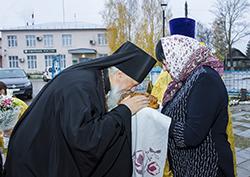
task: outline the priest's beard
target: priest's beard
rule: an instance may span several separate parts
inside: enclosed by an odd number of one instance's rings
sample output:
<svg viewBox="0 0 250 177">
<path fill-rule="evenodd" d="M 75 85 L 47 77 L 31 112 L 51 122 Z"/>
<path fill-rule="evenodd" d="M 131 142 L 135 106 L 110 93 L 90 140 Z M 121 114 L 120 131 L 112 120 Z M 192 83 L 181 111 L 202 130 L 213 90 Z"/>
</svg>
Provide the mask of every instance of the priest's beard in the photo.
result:
<svg viewBox="0 0 250 177">
<path fill-rule="evenodd" d="M 123 93 L 123 91 L 118 87 L 116 86 L 112 87 L 111 85 L 111 90 L 109 92 L 107 96 L 107 102 L 108 110 L 110 110 L 117 106 L 119 99 L 120 101 L 121 96 Z"/>
</svg>

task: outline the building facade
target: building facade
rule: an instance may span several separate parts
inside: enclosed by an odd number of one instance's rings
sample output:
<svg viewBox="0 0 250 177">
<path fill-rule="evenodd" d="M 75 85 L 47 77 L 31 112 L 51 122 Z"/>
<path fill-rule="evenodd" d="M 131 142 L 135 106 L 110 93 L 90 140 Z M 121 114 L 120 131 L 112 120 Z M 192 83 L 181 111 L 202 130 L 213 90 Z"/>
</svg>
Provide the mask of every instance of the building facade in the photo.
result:
<svg viewBox="0 0 250 177">
<path fill-rule="evenodd" d="M 106 28 L 96 25 L 77 22 L 66 22 L 64 23 L 54 23 L 38 25 L 34 25 L 9 29 L 1 29 L 2 37 L 2 67 L 7 68 L 19 67 L 24 69 L 28 73 L 41 73 L 48 67 L 52 66 L 52 62 L 55 57 L 60 57 L 60 65 L 62 69 L 85 60 L 108 55 L 110 50 L 107 44 L 106 32 Z"/>
<path fill-rule="evenodd" d="M 243 53 L 238 49 L 234 48 L 232 48 L 232 53 L 233 69 L 236 70 L 250 70 L 250 58 L 249 58 Z M 225 65 L 225 69 L 227 70 L 231 68 L 231 58 L 229 56 L 225 59 L 224 63 Z"/>
</svg>

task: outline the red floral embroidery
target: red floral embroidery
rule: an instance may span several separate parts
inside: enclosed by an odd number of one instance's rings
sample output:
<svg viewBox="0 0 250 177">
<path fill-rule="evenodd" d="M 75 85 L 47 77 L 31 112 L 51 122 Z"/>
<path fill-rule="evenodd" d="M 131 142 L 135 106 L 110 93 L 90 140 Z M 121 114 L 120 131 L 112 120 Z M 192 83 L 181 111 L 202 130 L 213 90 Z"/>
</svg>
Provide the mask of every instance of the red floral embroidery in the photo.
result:
<svg viewBox="0 0 250 177">
<path fill-rule="evenodd" d="M 161 169 L 157 161 L 159 160 L 159 155 L 160 157 L 161 150 L 156 150 L 156 151 L 151 148 L 149 148 L 149 150 L 144 152 L 143 150 L 139 150 L 134 153 L 133 157 L 133 161 L 136 173 L 140 175 L 147 173 L 153 176 L 155 176 L 161 172 Z"/>
<path fill-rule="evenodd" d="M 152 163 L 148 164 L 147 168 L 147 172 L 152 175 L 155 176 L 160 173 L 160 169 L 159 165 L 155 162 L 150 162 Z"/>
</svg>

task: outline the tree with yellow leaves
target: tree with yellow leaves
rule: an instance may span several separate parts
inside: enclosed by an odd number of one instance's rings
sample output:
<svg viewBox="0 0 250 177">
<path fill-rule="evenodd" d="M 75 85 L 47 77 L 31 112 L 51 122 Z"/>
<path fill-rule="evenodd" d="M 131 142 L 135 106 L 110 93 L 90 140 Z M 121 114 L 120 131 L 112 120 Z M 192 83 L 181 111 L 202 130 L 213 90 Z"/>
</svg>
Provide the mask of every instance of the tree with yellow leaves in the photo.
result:
<svg viewBox="0 0 250 177">
<path fill-rule="evenodd" d="M 136 16 L 135 14 L 136 12 L 137 0 L 108 0 L 109 1 L 105 3 L 105 9 L 103 12 L 103 18 L 107 26 L 107 37 L 109 46 L 112 52 L 116 50 L 121 44 L 128 40 L 132 40 L 133 36 L 133 29 Z"/>
<path fill-rule="evenodd" d="M 143 0 L 141 6 L 141 11 L 142 9 L 141 15 L 141 19 L 139 23 L 138 23 L 135 41 L 137 45 L 153 56 L 155 56 L 155 46 L 162 34 L 162 16 L 161 3 L 160 1 L 152 0 Z M 172 15 L 170 9 L 166 9 L 166 22 L 170 19 Z M 167 33 L 165 34 L 169 34 L 168 30 L 168 26 L 167 29 Z"/>
<path fill-rule="evenodd" d="M 105 9 L 102 14 L 103 14 L 103 18 L 107 27 L 107 33 L 108 43 L 110 48 L 112 52 L 116 50 L 122 43 L 128 40 L 135 42 L 138 46 L 142 48 L 153 56 L 156 56 L 154 51 L 156 42 L 160 39 L 162 32 L 162 18 L 161 1 L 155 0 L 107 0 L 105 4 Z M 170 9 L 166 9 L 166 21 L 170 20 L 171 14 Z M 142 8 L 137 8 L 140 6 Z"/>
</svg>

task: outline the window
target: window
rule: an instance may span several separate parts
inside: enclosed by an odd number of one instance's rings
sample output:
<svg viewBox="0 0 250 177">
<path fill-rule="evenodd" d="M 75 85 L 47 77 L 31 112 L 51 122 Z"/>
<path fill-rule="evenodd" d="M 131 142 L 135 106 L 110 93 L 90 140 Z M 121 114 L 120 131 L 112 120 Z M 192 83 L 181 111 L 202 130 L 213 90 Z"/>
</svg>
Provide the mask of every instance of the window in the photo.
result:
<svg viewBox="0 0 250 177">
<path fill-rule="evenodd" d="M 47 68 L 52 66 L 53 58 L 53 57 L 57 57 L 54 55 L 45 55 L 45 67 Z M 61 65 L 61 69 L 67 68 L 66 67 L 66 56 L 65 55 L 61 55 L 62 57 L 60 61 L 61 62 L 60 65 Z"/>
<path fill-rule="evenodd" d="M 53 35 L 44 35 L 44 46 L 47 47 L 52 47 L 53 45 Z"/>
<path fill-rule="evenodd" d="M 47 68 L 52 66 L 52 62 L 53 58 L 54 55 L 45 55 L 45 67 Z"/>
<path fill-rule="evenodd" d="M 36 45 L 36 40 L 35 35 L 26 35 L 26 46 L 29 47 L 35 47 Z"/>
<path fill-rule="evenodd" d="M 65 55 L 62 55 L 61 62 L 61 68 L 66 68 L 66 59 Z"/>
<path fill-rule="evenodd" d="M 103 34 L 98 34 L 98 44 L 101 45 L 107 45 L 107 36 L 104 32 Z"/>
<path fill-rule="evenodd" d="M 233 67 L 237 67 L 238 62 L 237 61 L 233 61 Z"/>
<path fill-rule="evenodd" d="M 108 54 L 98 54 L 98 57 L 104 57 L 108 56 Z"/>
<path fill-rule="evenodd" d="M 34 55 L 29 55 L 31 56 L 27 56 L 28 66 L 29 69 L 36 69 L 37 67 L 37 57 Z"/>
<path fill-rule="evenodd" d="M 9 56 L 9 67 L 11 68 L 15 68 L 19 67 L 18 56 Z"/>
<path fill-rule="evenodd" d="M 9 36 L 7 36 L 8 42 L 8 46 L 11 47 L 17 47 L 17 36 L 13 35 Z"/>
<path fill-rule="evenodd" d="M 246 64 L 242 61 L 238 61 L 238 67 L 244 67 L 245 65 Z"/>
<path fill-rule="evenodd" d="M 71 46 L 72 44 L 72 35 L 70 34 L 63 34 L 62 37 L 62 42 L 63 46 L 68 47 L 66 46 Z"/>
</svg>

